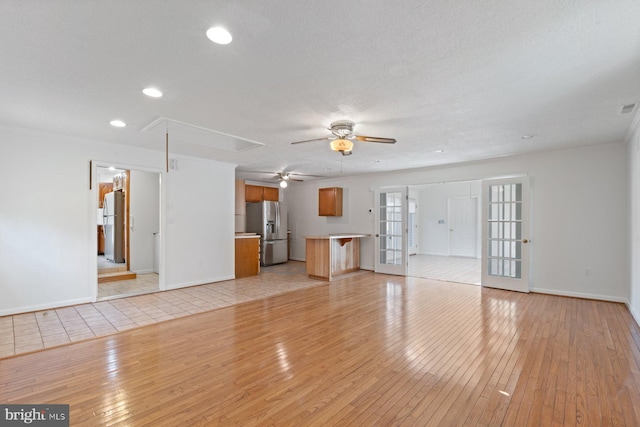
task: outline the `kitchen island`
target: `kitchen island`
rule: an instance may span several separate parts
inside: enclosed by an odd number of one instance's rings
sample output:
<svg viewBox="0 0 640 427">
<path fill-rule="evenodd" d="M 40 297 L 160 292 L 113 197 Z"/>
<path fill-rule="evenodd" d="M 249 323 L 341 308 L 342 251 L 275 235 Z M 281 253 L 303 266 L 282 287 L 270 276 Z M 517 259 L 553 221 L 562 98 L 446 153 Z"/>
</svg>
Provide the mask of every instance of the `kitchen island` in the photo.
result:
<svg viewBox="0 0 640 427">
<path fill-rule="evenodd" d="M 360 238 L 371 236 L 368 234 L 338 234 L 326 236 L 306 236 L 306 271 L 309 278 L 311 278 L 331 281 L 337 276 L 356 271 L 360 269 Z"/>
</svg>

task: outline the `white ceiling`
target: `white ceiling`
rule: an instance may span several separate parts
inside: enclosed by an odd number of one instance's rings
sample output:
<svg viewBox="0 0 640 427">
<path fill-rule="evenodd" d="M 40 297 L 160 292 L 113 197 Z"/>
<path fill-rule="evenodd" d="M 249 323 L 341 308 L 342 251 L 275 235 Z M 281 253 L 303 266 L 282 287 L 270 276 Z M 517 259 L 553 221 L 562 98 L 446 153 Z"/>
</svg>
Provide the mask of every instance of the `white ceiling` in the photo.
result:
<svg viewBox="0 0 640 427">
<path fill-rule="evenodd" d="M 458 1 L 444 0 L 296 1 L 50 0 L 3 0 L 0 4 L 0 123 L 162 150 L 165 136 L 142 130 L 160 117 L 213 131 L 265 144 L 242 152 L 224 151 L 211 144 L 169 137 L 172 152 L 236 163 L 241 170 L 284 171 L 325 176 L 350 175 L 445 164 L 530 152 L 622 141 L 636 113 L 620 115 L 620 106 L 640 101 L 640 0 L 540 0 Z M 330 151 L 326 142 L 293 145 L 289 142 L 328 135 L 327 126 L 337 118 L 356 121 L 355 134 L 397 138 L 397 145 L 356 143 L 352 157 Z M 221 24 L 235 37 L 230 45 L 215 45 L 204 36 L 207 28 Z M 166 94 L 160 99 L 147 98 L 140 91 L 146 86 L 158 87 Z M 115 117 L 127 122 L 122 130 L 108 125 Z M 259 179 L 269 176 L 238 173 L 240 178 Z"/>
</svg>

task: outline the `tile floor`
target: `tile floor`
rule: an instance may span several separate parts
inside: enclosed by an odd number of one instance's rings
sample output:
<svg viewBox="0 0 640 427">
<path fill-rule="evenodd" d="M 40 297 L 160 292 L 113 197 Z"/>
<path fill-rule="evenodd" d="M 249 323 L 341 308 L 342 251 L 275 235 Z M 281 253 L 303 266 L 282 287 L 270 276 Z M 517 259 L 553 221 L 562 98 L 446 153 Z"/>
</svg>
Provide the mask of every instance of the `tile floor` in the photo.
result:
<svg viewBox="0 0 640 427">
<path fill-rule="evenodd" d="M 471 258 L 424 255 L 413 255 L 409 257 L 409 264 L 408 275 L 412 277 L 416 277 L 453 282 L 480 285 L 481 283 L 481 259 Z"/>
<path fill-rule="evenodd" d="M 120 267 L 126 267 L 126 263 L 114 263 L 114 262 L 107 259 L 106 259 L 104 255 L 98 255 L 97 261 L 98 265 L 97 264 L 98 269 L 108 269 Z"/>
<path fill-rule="evenodd" d="M 215 309 L 300 289 L 321 285 L 327 282 L 307 278 L 303 262 L 291 261 L 285 264 L 263 268 L 260 275 L 252 277 L 173 290 L 35 312 L 0 317 L 0 359 L 104 335 L 133 328 Z"/>
<path fill-rule="evenodd" d="M 159 289 L 159 275 L 155 273 L 151 273 L 147 274 L 141 274 L 137 275 L 136 279 L 118 281 L 102 283 L 98 285 L 98 300 L 100 301 L 128 295 L 138 295 L 153 292 L 157 292 Z"/>
</svg>

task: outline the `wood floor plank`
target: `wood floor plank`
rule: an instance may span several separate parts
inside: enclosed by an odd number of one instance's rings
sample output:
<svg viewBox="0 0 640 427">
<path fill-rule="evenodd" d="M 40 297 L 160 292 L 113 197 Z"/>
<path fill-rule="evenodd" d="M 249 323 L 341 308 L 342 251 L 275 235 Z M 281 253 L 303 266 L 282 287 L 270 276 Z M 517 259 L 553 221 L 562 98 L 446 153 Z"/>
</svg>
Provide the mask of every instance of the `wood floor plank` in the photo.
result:
<svg viewBox="0 0 640 427">
<path fill-rule="evenodd" d="M 72 426 L 123 425 L 274 425 L 278 426 L 377 425 L 553 426 L 572 425 L 640 425 L 640 329 L 622 304 L 537 294 L 521 294 L 467 285 L 367 273 L 347 279 L 125 331 L 99 338 L 0 360 L 0 401 L 4 403 L 69 403 Z M 218 292 L 236 296 L 244 287 L 225 284 Z M 42 328 L 56 329 L 55 319 L 39 319 Z M 28 315 L 24 317 L 26 327 L 33 323 Z"/>
</svg>

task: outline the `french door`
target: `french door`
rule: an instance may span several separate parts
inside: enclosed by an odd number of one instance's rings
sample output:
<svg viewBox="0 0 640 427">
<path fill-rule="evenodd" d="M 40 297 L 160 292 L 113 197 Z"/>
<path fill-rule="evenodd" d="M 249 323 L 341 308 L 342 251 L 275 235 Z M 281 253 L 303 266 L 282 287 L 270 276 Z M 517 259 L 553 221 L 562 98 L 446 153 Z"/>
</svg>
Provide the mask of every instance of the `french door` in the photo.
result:
<svg viewBox="0 0 640 427">
<path fill-rule="evenodd" d="M 394 187 L 376 190 L 375 199 L 376 222 L 375 245 L 376 256 L 375 263 L 375 272 L 406 276 L 408 268 L 407 215 L 407 187 Z"/>
<path fill-rule="evenodd" d="M 490 287 L 522 292 L 529 292 L 530 234 L 529 218 L 530 214 L 529 201 L 529 177 L 524 177 L 483 181 L 482 264 L 482 285 Z"/>
</svg>

